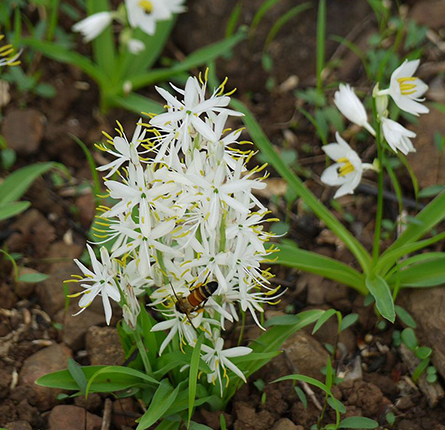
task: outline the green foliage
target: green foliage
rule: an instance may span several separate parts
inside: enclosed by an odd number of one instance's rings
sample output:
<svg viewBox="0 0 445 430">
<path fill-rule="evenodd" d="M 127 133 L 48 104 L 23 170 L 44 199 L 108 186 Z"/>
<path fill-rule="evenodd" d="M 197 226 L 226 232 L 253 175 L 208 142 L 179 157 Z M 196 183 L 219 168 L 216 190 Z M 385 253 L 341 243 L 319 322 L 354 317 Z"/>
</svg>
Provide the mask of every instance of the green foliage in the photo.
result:
<svg viewBox="0 0 445 430">
<path fill-rule="evenodd" d="M 66 168 L 58 163 L 49 162 L 47 163 L 39 163 L 19 169 L 7 176 L 0 186 L 0 221 L 16 215 L 24 211 L 30 206 L 30 202 L 22 202 L 18 201 L 37 178 L 43 174 L 54 168 L 60 169 L 63 173 L 67 173 Z"/>
</svg>

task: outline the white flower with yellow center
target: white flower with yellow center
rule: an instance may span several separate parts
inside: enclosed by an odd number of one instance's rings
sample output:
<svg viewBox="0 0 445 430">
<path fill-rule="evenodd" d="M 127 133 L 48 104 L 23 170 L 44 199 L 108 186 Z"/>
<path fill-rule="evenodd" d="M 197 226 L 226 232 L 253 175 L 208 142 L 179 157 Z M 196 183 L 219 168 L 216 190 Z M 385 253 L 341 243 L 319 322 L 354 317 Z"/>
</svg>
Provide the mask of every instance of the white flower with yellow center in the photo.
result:
<svg viewBox="0 0 445 430">
<path fill-rule="evenodd" d="M 73 25 L 72 30 L 76 32 L 80 32 L 82 34 L 84 43 L 87 43 L 93 40 L 101 34 L 111 23 L 115 13 L 103 11 L 92 15 L 80 21 Z"/>
<path fill-rule="evenodd" d="M 382 117 L 381 119 L 383 134 L 387 142 L 393 151 L 396 152 L 399 150 L 406 156 L 409 152 L 416 152 L 416 151 L 410 139 L 416 137 L 416 133 L 407 129 L 398 123 L 390 119 Z"/>
<path fill-rule="evenodd" d="M 363 163 L 358 155 L 337 132 L 336 135 L 337 143 L 333 143 L 322 147 L 322 149 L 335 163 L 327 168 L 321 176 L 321 180 L 324 184 L 332 186 L 340 186 L 333 198 L 338 198 L 347 194 L 352 194 L 361 181 L 363 171 L 375 169 L 371 164 Z"/>
<path fill-rule="evenodd" d="M 246 347 L 235 347 L 224 350 L 224 340 L 219 336 L 214 343 L 213 348 L 204 344 L 201 347 L 203 354 L 202 358 L 209 366 L 213 373 L 207 374 L 208 382 L 215 384 L 217 380 L 220 384 L 221 390 L 221 395 L 224 387 L 221 375 L 221 368 L 223 372 L 223 378 L 227 379 L 226 386 L 229 382 L 229 378 L 227 374 L 227 369 L 229 369 L 245 382 L 246 382 L 246 378 L 239 368 L 229 360 L 231 358 L 248 355 L 253 349 Z"/>
<path fill-rule="evenodd" d="M 390 95 L 399 108 L 402 110 L 417 116 L 422 113 L 428 113 L 429 109 L 420 103 L 425 100 L 421 97 L 428 91 L 428 86 L 421 80 L 417 77 L 413 76 L 419 65 L 420 60 L 409 61 L 405 59 L 405 62 L 395 70 L 392 74 L 389 88 L 378 92 L 378 95 Z"/>
<path fill-rule="evenodd" d="M 375 137 L 375 131 L 368 121 L 366 111 L 364 106 L 351 87 L 347 84 L 340 84 L 339 90 L 334 94 L 334 103 L 342 114 L 350 121 L 366 129 Z"/>
<path fill-rule="evenodd" d="M 112 316 L 112 310 L 109 299 L 119 302 L 121 299 L 119 290 L 116 284 L 115 278 L 117 271 L 117 265 L 114 261 L 110 259 L 108 252 L 105 247 L 101 247 L 100 252 L 101 258 L 101 262 L 98 261 L 91 246 L 87 245 L 88 250 L 93 270 L 92 271 L 85 267 L 81 262 L 76 259 L 74 261 L 85 276 L 78 281 L 85 290 L 79 293 L 68 296 L 75 297 L 82 296 L 79 302 L 79 307 L 83 308 L 75 315 L 82 313 L 93 301 L 97 295 L 101 295 L 107 324 L 109 324 Z"/>
<path fill-rule="evenodd" d="M 7 66 L 15 66 L 20 64 L 20 61 L 18 59 L 20 56 L 22 51 L 21 51 L 17 53 L 14 48 L 12 44 L 6 44 L 0 47 L 0 67 Z M 6 37 L 2 34 L 0 34 L 0 41 L 1 41 Z"/>
<path fill-rule="evenodd" d="M 131 27 L 135 28 L 139 28 L 146 33 L 150 35 L 154 34 L 156 30 L 156 22 L 170 19 L 174 13 L 179 13 L 184 12 L 185 9 L 183 5 L 184 0 L 126 0 L 125 2 L 127 7 L 128 19 Z"/>
</svg>

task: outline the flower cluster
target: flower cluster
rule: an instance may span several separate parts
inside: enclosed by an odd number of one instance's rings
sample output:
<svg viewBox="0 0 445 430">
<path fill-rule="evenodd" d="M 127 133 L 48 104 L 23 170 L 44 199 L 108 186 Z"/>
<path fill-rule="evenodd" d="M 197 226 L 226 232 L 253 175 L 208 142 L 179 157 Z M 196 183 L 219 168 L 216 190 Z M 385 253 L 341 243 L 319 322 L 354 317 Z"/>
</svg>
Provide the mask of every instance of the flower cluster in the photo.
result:
<svg viewBox="0 0 445 430">
<path fill-rule="evenodd" d="M 111 12 L 105 11 L 94 14 L 77 23 L 73 26 L 73 30 L 82 34 L 85 42 L 89 42 L 93 40 L 97 37 L 115 20 L 127 27 L 127 22 L 130 28 L 126 28 L 120 35 L 121 42 L 127 46 L 131 53 L 138 54 L 145 49 L 145 45 L 141 40 L 132 37 L 133 30 L 138 28 L 148 35 L 154 35 L 156 30 L 156 22 L 168 20 L 172 18 L 173 14 L 185 12 L 185 8 L 183 4 L 185 0 L 125 0 L 125 4 L 116 11 Z"/>
<path fill-rule="evenodd" d="M 6 44 L 0 47 L 0 67 L 7 66 L 15 66 L 20 64 L 20 60 L 17 59 L 21 56 L 21 52 L 16 52 L 12 44 Z M 0 34 L 0 42 L 6 37 L 2 34 Z"/>
<path fill-rule="evenodd" d="M 242 115 L 229 108 L 230 96 L 224 93 L 224 83 L 207 98 L 207 79 L 189 77 L 184 90 L 173 86 L 176 96 L 161 88 L 156 89 L 165 100 L 167 112 L 157 116 L 151 115 L 148 122 L 139 121 L 132 139 L 128 140 L 120 124 L 117 137 L 107 136 L 108 144 L 99 145 L 100 149 L 114 157 L 114 161 L 100 167 L 100 171 L 107 172 L 105 184 L 111 198 L 117 202 L 113 207 L 102 207 L 97 231 L 103 242 L 110 244 L 111 256 L 104 246 L 100 249 L 101 261 L 97 260 L 91 248 L 92 271 L 77 262 L 85 277 L 80 280 L 84 290 L 79 294 L 81 311 L 87 307 L 98 294 L 102 297 L 107 323 L 113 314 L 109 299 L 122 305 L 124 319 L 131 328 L 135 328 L 141 308 L 137 297 L 150 296 L 150 306 L 164 319 L 153 327 L 152 331 L 169 331 L 158 353 L 171 347 L 194 346 L 200 334 L 204 334 L 205 340 L 201 350 L 202 357 L 212 370 L 208 377 L 209 382 L 221 384 L 229 369 L 244 380 L 243 375 L 229 358 L 248 354 L 252 349 L 245 347 L 224 349 L 221 334 L 227 321 L 239 321 L 239 311 L 250 313 L 260 327 L 258 315 L 263 312 L 263 304 L 275 301 L 280 294 L 270 286 L 271 273 L 260 268 L 274 250 L 264 245 L 273 236 L 264 229 L 264 222 L 273 221 L 268 210 L 254 195 L 254 191 L 265 188 L 263 166 L 248 170 L 246 164 L 252 158 L 253 150 L 243 148 L 251 143 L 239 140 L 242 130 L 227 129 L 227 119 Z"/>
<path fill-rule="evenodd" d="M 374 90 L 373 95 L 376 108 L 376 123 L 381 129 L 385 141 L 394 152 L 401 151 L 404 155 L 416 151 L 410 139 L 415 138 L 416 134 L 390 118 L 387 108 L 389 103 L 388 96 L 392 99 L 401 110 L 417 116 L 421 113 L 429 113 L 428 108 L 420 103 L 425 100 L 421 97 L 426 93 L 428 86 L 418 78 L 413 76 L 419 65 L 419 60 L 411 61 L 407 60 L 392 73 L 389 89 L 380 90 L 377 85 Z M 333 198 L 337 198 L 348 194 L 352 194 L 361 181 L 363 171 L 371 169 L 375 170 L 376 166 L 362 162 L 359 156 L 337 132 L 337 143 L 326 145 L 321 149 L 336 162 L 324 171 L 321 178 L 322 182 L 328 185 L 340 187 Z M 342 114 L 350 121 L 366 129 L 372 136 L 376 136 L 376 131 L 369 123 L 365 107 L 350 86 L 341 84 L 339 89 L 334 96 L 334 103 Z"/>
</svg>

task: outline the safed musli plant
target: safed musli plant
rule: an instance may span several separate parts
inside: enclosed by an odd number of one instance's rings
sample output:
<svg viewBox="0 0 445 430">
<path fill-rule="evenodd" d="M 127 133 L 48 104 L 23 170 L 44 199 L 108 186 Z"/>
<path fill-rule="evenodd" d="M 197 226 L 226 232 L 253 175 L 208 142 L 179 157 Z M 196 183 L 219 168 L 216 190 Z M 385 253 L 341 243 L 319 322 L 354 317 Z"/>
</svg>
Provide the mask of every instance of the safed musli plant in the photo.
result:
<svg viewBox="0 0 445 430">
<path fill-rule="evenodd" d="M 374 141 L 377 149 L 377 159 L 370 163 L 363 163 L 358 153 L 337 133 L 336 142 L 322 147 L 323 151 L 335 162 L 324 171 L 321 179 L 324 184 L 338 187 L 335 198 L 353 193 L 365 171 L 374 170 L 378 176 L 378 195 L 373 248 L 371 254 L 315 196 L 289 168 L 283 161 L 245 106 L 236 100 L 232 101 L 233 106 L 245 114 L 244 121 L 256 144 L 297 195 L 301 197 L 314 213 L 347 247 L 355 257 L 361 271 L 334 259 L 298 248 L 292 241 L 285 240 L 278 246 L 277 263 L 282 264 L 320 275 L 351 287 L 363 294 L 371 294 L 375 299 L 377 309 L 383 317 L 393 322 L 396 314 L 394 300 L 401 288 L 438 286 L 445 282 L 445 252 L 425 252 L 414 254 L 445 238 L 445 233 L 435 234 L 433 228 L 445 218 L 445 192 L 441 193 L 412 220 L 399 220 L 402 232 L 394 242 L 382 252 L 381 247 L 384 172 L 387 171 L 400 196 L 400 188 L 395 174 L 388 160 L 390 154 L 396 152 L 404 164 L 408 166 L 405 154 L 416 151 L 411 140 L 417 135 L 389 117 L 388 103 L 392 100 L 400 110 L 417 116 L 428 113 L 428 108 L 424 105 L 422 97 L 427 90 L 427 85 L 415 76 L 419 61 L 406 61 L 393 71 L 388 89 L 380 89 L 377 82 L 372 93 L 373 119 L 371 126 L 366 109 L 351 87 L 342 84 L 334 97 L 335 105 L 347 119 L 366 130 Z"/>
<path fill-rule="evenodd" d="M 92 59 L 70 49 L 66 46 L 50 40 L 40 40 L 35 37 L 21 38 L 21 43 L 35 49 L 53 60 L 70 64 L 80 68 L 83 72 L 96 82 L 99 87 L 101 99 L 101 107 L 104 112 L 113 107 L 122 107 L 136 112 L 147 111 L 158 113 L 162 111 L 162 106 L 156 102 L 134 92 L 151 84 L 165 81 L 212 60 L 230 51 L 245 35 L 241 30 L 234 35 L 220 42 L 201 48 L 179 62 L 174 62 L 167 68 L 153 68 L 158 60 L 173 28 L 176 14 L 186 11 L 185 0 L 127 0 L 121 3 L 117 10 L 112 10 L 109 0 L 86 0 L 87 17 L 73 26 L 73 31 L 82 33 L 84 43 L 92 42 L 93 54 Z M 55 12 L 54 19 L 57 23 L 57 6 L 50 11 Z"/>
<path fill-rule="evenodd" d="M 161 88 L 156 89 L 165 100 L 167 112 L 139 121 L 132 138 L 128 140 L 120 124 L 115 138 L 107 134 L 108 141 L 98 147 L 114 159 L 98 169 L 106 173 L 105 185 L 114 204 L 107 207 L 101 205 L 97 231 L 99 242 L 95 244 L 100 256 L 88 245 L 92 269 L 75 260 L 83 275 L 72 279 L 82 287 L 70 297 L 79 297 L 80 314 L 100 295 L 108 324 L 112 316 L 111 301 L 119 304 L 124 314 L 119 329 L 129 366 L 89 367 L 79 368 L 71 361 L 67 371 L 49 375 L 39 380 L 39 384 L 84 392 L 119 392 L 124 396 L 135 394 L 147 408 L 139 423 L 138 429 L 148 428 L 162 418 L 159 429 L 178 428 L 191 417 L 194 407 L 206 403 L 213 409 L 222 409 L 247 377 L 279 353 L 278 349 L 289 335 L 323 315 L 324 311 L 310 311 L 281 320 L 249 346 L 234 345 L 226 345 L 223 335 L 227 324 L 241 320 L 242 328 L 247 314 L 263 329 L 263 304 L 276 302 L 284 292 L 271 285 L 272 274 L 261 265 L 274 259 L 275 249 L 266 245 L 272 236 L 264 226 L 271 221 L 270 212 L 254 195 L 255 190 L 265 188 L 263 166 L 248 170 L 247 165 L 254 153 L 247 142 L 239 140 L 242 130 L 227 129 L 227 118 L 235 120 L 243 114 L 229 108 L 230 98 L 222 84 L 207 96 L 207 79 L 189 77 L 184 90 L 172 85 L 176 96 Z"/>
</svg>

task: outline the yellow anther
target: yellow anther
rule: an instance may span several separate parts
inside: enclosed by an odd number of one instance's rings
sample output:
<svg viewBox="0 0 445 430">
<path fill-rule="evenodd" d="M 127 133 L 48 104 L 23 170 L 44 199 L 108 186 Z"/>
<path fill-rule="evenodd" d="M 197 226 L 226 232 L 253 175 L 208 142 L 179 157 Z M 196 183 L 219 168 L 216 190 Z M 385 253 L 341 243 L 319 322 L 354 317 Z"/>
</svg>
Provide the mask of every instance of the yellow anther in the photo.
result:
<svg viewBox="0 0 445 430">
<path fill-rule="evenodd" d="M 401 94 L 405 96 L 414 94 L 416 91 L 416 84 L 412 83 L 406 83 L 409 82 L 413 82 L 417 80 L 417 78 L 415 77 L 401 77 L 403 78 L 398 78 L 397 81 L 399 83 Z"/>
<path fill-rule="evenodd" d="M 138 4 L 146 13 L 152 13 L 153 11 L 153 5 L 151 1 L 147 0 L 140 0 Z"/>
</svg>

